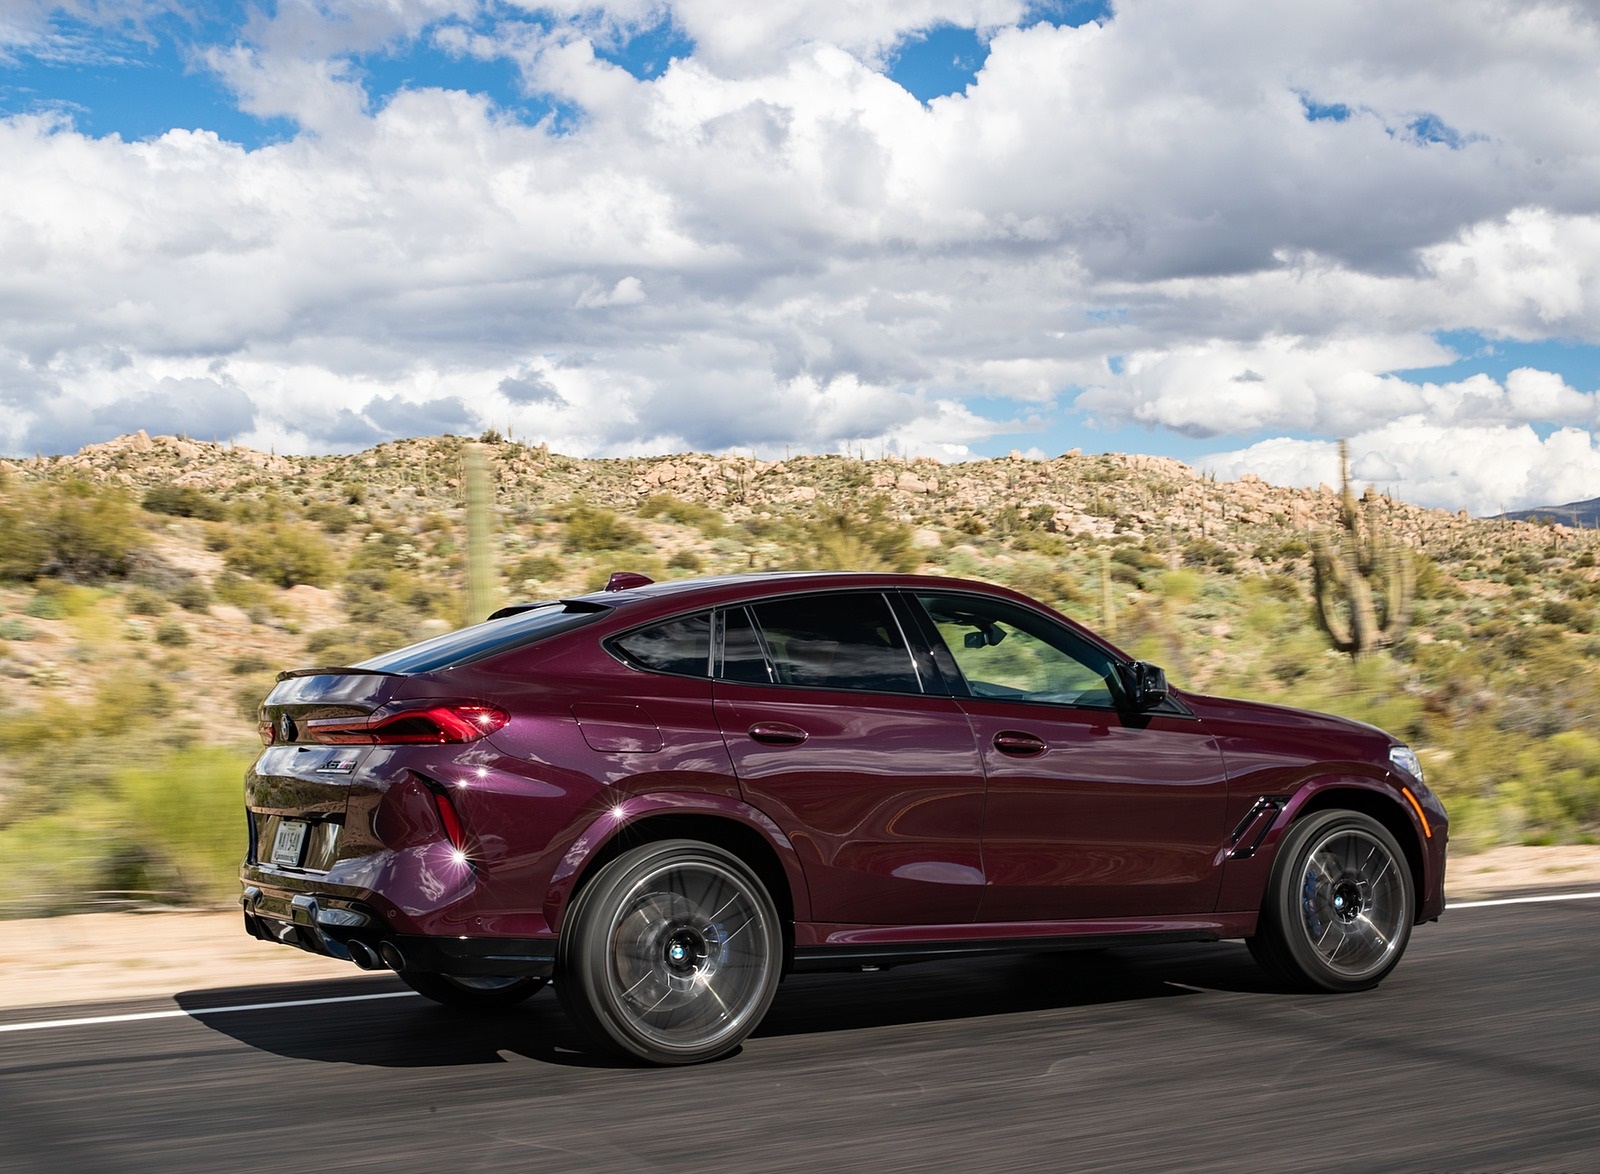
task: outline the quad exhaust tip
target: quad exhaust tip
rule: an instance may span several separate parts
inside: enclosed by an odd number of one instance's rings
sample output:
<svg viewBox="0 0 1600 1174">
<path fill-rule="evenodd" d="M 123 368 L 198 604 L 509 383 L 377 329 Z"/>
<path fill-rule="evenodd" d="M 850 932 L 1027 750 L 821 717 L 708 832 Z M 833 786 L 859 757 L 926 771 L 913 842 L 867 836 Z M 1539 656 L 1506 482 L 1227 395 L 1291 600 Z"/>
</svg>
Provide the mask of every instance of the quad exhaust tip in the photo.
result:
<svg viewBox="0 0 1600 1174">
<path fill-rule="evenodd" d="M 386 968 L 384 961 L 372 947 L 366 943 L 358 940 L 353 940 L 347 943 L 347 948 L 352 960 L 361 970 L 377 970 Z"/>
<path fill-rule="evenodd" d="M 380 944 L 378 951 L 383 965 L 396 972 L 401 972 L 407 968 L 407 960 L 399 947 L 392 942 L 386 941 Z"/>
</svg>

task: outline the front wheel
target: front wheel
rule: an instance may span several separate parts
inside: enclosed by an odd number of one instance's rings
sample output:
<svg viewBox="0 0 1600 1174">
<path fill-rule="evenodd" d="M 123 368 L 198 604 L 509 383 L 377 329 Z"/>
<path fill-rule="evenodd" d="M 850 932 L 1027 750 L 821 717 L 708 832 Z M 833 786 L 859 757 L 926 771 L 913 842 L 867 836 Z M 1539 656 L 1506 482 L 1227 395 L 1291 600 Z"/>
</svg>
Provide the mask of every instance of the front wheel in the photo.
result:
<svg viewBox="0 0 1600 1174">
<path fill-rule="evenodd" d="M 470 1010 L 494 1010 L 515 1005 L 539 992 L 547 983 L 547 979 L 536 977 L 480 977 L 401 971 L 397 976 L 414 991 L 443 1005 Z"/>
<path fill-rule="evenodd" d="M 643 845 L 610 862 L 579 894 L 568 914 L 558 949 L 556 990 L 570 1016 L 601 1045 L 655 1064 L 678 1065 L 717 1059 L 735 1049 L 764 1018 L 779 981 L 783 948 L 777 909 L 762 883 L 740 859 L 719 848 L 694 841 L 680 840 Z"/>
<path fill-rule="evenodd" d="M 1377 985 L 1399 961 L 1408 941 L 1415 913 L 1413 880 L 1404 853 L 1392 835 L 1373 818 L 1357 812 L 1338 810 L 1313 814 L 1292 825 L 1281 847 L 1271 874 L 1256 936 L 1248 942 L 1252 954 L 1267 972 L 1296 988 L 1341 992 L 1361 990 Z"/>
</svg>

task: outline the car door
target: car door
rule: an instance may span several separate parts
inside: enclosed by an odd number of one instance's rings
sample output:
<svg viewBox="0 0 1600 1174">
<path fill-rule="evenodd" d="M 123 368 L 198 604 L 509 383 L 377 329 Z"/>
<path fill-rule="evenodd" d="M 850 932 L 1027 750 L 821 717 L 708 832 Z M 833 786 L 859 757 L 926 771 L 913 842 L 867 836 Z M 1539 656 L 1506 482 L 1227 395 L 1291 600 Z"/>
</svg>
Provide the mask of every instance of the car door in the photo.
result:
<svg viewBox="0 0 1600 1174">
<path fill-rule="evenodd" d="M 932 669 L 924 649 L 919 666 L 894 609 L 882 592 L 835 592 L 781 597 L 723 610 L 719 617 L 719 648 L 714 685 L 715 710 L 746 801 L 765 812 L 788 836 L 805 868 L 814 922 L 883 925 L 962 923 L 974 919 L 984 888 L 979 838 L 983 807 L 983 771 L 969 722 L 956 700 L 924 688 Z"/>
<path fill-rule="evenodd" d="M 1135 712 L 1122 701 L 1116 657 L 1059 621 L 1016 603 L 978 594 L 918 592 L 927 632 L 973 726 L 988 783 L 982 847 L 987 884 L 978 917 L 984 922 L 1140 917 L 1211 911 L 1220 887 L 1227 785 L 1220 749 L 1202 723 L 1171 702 L 1153 711 Z"/>
</svg>

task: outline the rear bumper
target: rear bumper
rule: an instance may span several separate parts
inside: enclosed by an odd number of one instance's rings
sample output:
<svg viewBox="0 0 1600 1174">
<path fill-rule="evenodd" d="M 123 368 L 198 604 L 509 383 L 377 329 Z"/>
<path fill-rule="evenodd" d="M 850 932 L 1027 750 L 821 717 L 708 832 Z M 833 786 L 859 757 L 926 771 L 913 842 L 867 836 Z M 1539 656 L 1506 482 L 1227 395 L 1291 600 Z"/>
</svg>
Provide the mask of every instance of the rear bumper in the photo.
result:
<svg viewBox="0 0 1600 1174">
<path fill-rule="evenodd" d="M 550 977 L 554 971 L 556 939 L 449 937 L 392 934 L 371 909 L 356 901 L 328 894 L 274 890 L 247 884 L 241 899 L 246 932 L 261 940 L 275 942 L 352 963 L 364 969 L 385 969 L 448 974 L 466 977 Z"/>
</svg>

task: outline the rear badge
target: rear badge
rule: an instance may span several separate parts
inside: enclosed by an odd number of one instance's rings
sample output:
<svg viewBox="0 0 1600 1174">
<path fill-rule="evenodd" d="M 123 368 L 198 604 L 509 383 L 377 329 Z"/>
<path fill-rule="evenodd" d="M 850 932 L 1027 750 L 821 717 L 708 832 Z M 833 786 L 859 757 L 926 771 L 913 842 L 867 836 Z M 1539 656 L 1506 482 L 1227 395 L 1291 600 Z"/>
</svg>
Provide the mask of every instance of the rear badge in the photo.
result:
<svg viewBox="0 0 1600 1174">
<path fill-rule="evenodd" d="M 293 718 L 285 712 L 279 719 L 277 729 L 277 741 L 281 743 L 291 743 L 295 741 L 298 731 Z"/>
<path fill-rule="evenodd" d="M 347 774 L 353 772 L 358 760 L 358 756 L 334 757 L 316 769 L 316 773 L 340 773 Z"/>
</svg>

